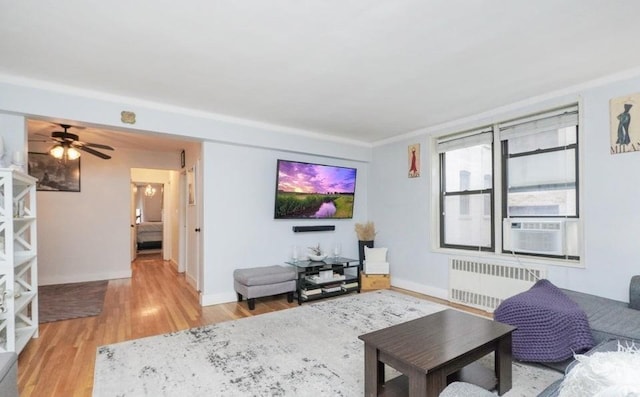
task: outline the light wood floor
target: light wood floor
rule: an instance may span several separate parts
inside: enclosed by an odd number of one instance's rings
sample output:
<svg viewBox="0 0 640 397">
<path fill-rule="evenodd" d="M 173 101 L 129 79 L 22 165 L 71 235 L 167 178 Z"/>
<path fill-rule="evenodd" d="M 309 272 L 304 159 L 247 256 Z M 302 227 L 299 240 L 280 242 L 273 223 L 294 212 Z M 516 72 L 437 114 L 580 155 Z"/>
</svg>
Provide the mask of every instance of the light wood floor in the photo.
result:
<svg viewBox="0 0 640 397">
<path fill-rule="evenodd" d="M 132 266 L 132 279 L 110 280 L 106 294 L 103 312 L 98 316 L 40 324 L 40 337 L 32 340 L 19 356 L 18 371 L 19 392 L 21 397 L 74 396 L 91 396 L 96 348 L 99 346 L 223 321 L 236 319 L 297 306 L 297 303 L 288 303 L 285 296 L 257 299 L 255 310 L 249 312 L 245 302 L 223 304 L 200 308 L 197 295 L 170 263 L 162 260 L 159 254 L 139 256 Z M 438 303 L 447 302 L 430 298 Z M 426 298 L 422 295 L 410 293 L 415 296 Z"/>
</svg>

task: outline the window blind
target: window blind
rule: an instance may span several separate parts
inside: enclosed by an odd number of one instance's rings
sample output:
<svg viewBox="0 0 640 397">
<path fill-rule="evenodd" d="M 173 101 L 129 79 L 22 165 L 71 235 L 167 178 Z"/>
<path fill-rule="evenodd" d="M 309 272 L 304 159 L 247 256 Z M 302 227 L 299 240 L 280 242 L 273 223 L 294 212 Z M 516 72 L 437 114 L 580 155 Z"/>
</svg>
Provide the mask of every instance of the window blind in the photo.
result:
<svg viewBox="0 0 640 397">
<path fill-rule="evenodd" d="M 510 121 L 499 125 L 500 140 L 506 140 L 558 129 L 577 125 L 579 120 L 578 117 L 578 104 L 568 107 L 523 118 Z"/>
<path fill-rule="evenodd" d="M 438 138 L 436 144 L 438 153 L 443 153 L 447 151 L 455 150 L 484 144 L 491 144 L 493 141 L 493 133 L 490 127 L 467 132 Z"/>
</svg>

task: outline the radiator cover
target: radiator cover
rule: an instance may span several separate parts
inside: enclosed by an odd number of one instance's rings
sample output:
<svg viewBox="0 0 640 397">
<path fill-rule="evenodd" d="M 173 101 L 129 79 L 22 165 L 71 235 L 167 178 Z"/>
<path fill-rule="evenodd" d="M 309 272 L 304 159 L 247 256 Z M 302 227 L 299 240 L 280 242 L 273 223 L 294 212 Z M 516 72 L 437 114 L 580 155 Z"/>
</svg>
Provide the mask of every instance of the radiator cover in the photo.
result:
<svg viewBox="0 0 640 397">
<path fill-rule="evenodd" d="M 450 258 L 449 263 L 449 301 L 458 303 L 492 312 L 505 299 L 529 289 L 537 280 L 546 278 L 546 270 L 535 266 L 513 266 L 508 264 L 492 263 L 480 260 L 460 258 Z"/>
</svg>

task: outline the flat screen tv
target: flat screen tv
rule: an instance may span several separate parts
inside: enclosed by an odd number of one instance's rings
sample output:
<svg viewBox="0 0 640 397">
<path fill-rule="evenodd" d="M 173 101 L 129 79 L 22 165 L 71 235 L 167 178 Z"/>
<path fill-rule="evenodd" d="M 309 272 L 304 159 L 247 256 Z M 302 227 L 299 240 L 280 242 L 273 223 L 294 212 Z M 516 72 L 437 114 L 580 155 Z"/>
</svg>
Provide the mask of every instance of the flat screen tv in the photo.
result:
<svg viewBox="0 0 640 397">
<path fill-rule="evenodd" d="M 277 170 L 275 208 L 275 219 L 344 219 L 353 217 L 353 211 L 357 169 L 352 168 L 326 165 L 284 160 L 277 160 Z"/>
</svg>

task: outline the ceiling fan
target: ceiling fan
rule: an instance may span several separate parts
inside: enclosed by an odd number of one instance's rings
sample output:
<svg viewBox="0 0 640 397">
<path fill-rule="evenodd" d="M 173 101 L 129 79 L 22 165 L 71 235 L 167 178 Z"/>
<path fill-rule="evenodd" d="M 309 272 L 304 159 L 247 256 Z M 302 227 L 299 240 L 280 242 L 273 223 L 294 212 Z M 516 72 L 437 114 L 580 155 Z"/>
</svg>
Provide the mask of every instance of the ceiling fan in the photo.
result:
<svg viewBox="0 0 640 397">
<path fill-rule="evenodd" d="M 107 145 L 95 143 L 91 143 L 79 141 L 79 135 L 68 132 L 68 130 L 72 126 L 65 124 L 58 125 L 65 131 L 53 131 L 50 138 L 40 134 L 35 134 L 47 139 L 39 142 L 52 142 L 56 144 L 53 147 L 49 149 L 49 153 L 55 158 L 65 160 L 74 160 L 80 157 L 80 153 L 78 150 L 85 152 L 106 160 L 111 158 L 111 156 L 94 149 L 110 150 L 113 151 L 113 147 Z"/>
</svg>

